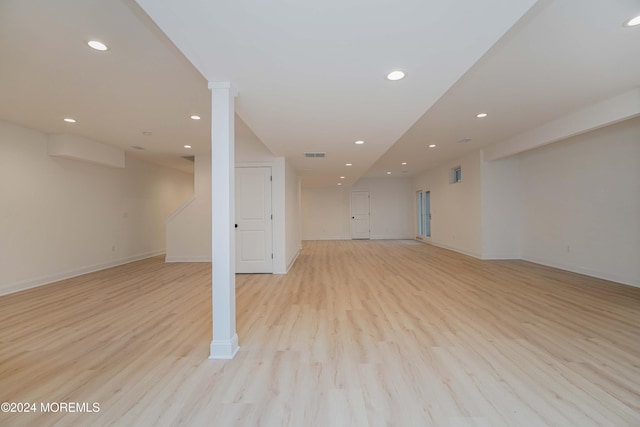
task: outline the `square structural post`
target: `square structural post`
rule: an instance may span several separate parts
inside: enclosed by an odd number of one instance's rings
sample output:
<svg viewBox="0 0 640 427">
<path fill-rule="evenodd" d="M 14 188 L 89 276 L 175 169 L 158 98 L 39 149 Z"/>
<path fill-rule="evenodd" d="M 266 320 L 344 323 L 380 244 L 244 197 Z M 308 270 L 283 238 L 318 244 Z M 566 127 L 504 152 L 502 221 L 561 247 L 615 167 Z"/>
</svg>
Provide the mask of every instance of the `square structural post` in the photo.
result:
<svg viewBox="0 0 640 427">
<path fill-rule="evenodd" d="M 209 88 L 212 93 L 211 167 L 212 171 L 212 311 L 213 333 L 209 359 L 232 359 L 239 349 L 236 328 L 235 274 L 235 213 L 235 193 L 234 124 L 234 96 L 230 82 L 209 82 Z"/>
</svg>

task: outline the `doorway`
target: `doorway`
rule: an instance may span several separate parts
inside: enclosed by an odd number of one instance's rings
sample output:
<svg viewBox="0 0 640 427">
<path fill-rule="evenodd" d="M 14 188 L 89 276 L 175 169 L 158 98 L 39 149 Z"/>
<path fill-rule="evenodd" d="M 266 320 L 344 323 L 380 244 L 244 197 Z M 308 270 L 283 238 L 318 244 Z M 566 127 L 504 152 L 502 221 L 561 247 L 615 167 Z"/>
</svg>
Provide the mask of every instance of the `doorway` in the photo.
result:
<svg viewBox="0 0 640 427">
<path fill-rule="evenodd" d="M 417 204 L 418 210 L 417 214 L 418 222 L 418 235 L 424 237 L 431 237 L 431 230 L 430 195 L 430 191 L 417 191 Z"/>
<path fill-rule="evenodd" d="M 370 239 L 370 195 L 368 191 L 353 191 L 351 194 L 351 239 Z"/>
</svg>

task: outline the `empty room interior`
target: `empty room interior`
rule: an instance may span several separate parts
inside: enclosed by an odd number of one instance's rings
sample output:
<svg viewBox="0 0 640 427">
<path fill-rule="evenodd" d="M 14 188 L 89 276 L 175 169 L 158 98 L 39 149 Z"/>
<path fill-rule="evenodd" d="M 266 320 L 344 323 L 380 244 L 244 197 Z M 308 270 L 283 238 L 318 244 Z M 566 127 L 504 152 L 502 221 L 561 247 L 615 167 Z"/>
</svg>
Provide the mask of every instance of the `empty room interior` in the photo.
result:
<svg viewBox="0 0 640 427">
<path fill-rule="evenodd" d="M 0 0 L 0 426 L 640 426 L 640 0 L 393 1 L 245 2 L 154 0 Z"/>
</svg>

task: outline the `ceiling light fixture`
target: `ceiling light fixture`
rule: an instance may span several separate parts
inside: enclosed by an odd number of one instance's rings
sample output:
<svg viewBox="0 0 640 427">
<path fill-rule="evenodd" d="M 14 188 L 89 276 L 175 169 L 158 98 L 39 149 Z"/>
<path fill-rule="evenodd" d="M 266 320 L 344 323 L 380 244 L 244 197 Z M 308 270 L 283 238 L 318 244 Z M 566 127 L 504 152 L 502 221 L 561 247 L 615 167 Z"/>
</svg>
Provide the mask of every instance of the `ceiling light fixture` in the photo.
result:
<svg viewBox="0 0 640 427">
<path fill-rule="evenodd" d="M 431 144 L 427 147 L 431 148 L 435 148 L 436 146 L 436 144 Z"/>
<path fill-rule="evenodd" d="M 401 165 L 405 166 L 406 164 L 407 166 L 407 162 L 402 162 Z"/>
<path fill-rule="evenodd" d="M 185 148 L 189 149 L 193 147 L 190 145 L 184 145 L 184 149 Z"/>
<path fill-rule="evenodd" d="M 352 166 L 352 163 L 347 163 L 344 165 L 348 167 Z"/>
<path fill-rule="evenodd" d="M 395 81 L 403 79 L 405 77 L 405 73 L 402 71 L 398 70 L 394 70 L 388 74 L 386 78 L 391 81 Z"/>
<path fill-rule="evenodd" d="M 345 179 L 345 176 L 340 176 L 340 179 Z"/>
<path fill-rule="evenodd" d="M 337 183 L 338 186 L 341 186 L 343 184 L 341 183 Z"/>
<path fill-rule="evenodd" d="M 200 120 L 201 118 L 200 116 L 196 115 L 192 115 L 189 117 L 193 120 Z"/>
<path fill-rule="evenodd" d="M 476 114 L 476 117 L 479 118 L 484 118 L 488 116 L 488 114 L 486 113 L 480 113 Z"/>
<path fill-rule="evenodd" d="M 142 131 L 142 134 L 145 136 L 151 136 L 152 134 L 152 132 L 150 131 Z"/>
<path fill-rule="evenodd" d="M 389 175 L 393 173 L 391 171 L 387 171 L 386 174 Z"/>
<path fill-rule="evenodd" d="M 639 15 L 627 21 L 623 24 L 623 26 L 628 27 L 632 27 L 640 25 L 640 15 Z"/>
<path fill-rule="evenodd" d="M 76 123 L 76 120 L 72 118 L 64 118 L 63 120 L 68 123 Z"/>
<path fill-rule="evenodd" d="M 356 146 L 357 145 L 361 145 L 364 144 L 364 141 L 362 140 L 357 140 L 359 141 L 355 141 Z"/>
<path fill-rule="evenodd" d="M 108 48 L 104 43 L 94 40 L 92 40 L 87 43 L 92 49 L 100 51 L 104 51 L 108 50 Z"/>
</svg>

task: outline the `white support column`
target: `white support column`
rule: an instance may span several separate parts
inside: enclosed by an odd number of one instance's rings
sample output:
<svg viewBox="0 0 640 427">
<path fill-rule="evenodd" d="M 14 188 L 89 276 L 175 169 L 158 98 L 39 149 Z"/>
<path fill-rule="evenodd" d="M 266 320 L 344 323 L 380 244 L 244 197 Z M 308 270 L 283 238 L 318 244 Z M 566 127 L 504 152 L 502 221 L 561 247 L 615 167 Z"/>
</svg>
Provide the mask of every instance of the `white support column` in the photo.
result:
<svg viewBox="0 0 640 427">
<path fill-rule="evenodd" d="M 211 135 L 212 177 L 212 307 L 213 337 L 210 348 L 210 359 L 232 359 L 239 349 L 236 328 L 235 275 L 235 232 L 234 228 L 235 188 L 234 178 L 235 174 L 234 143 L 234 96 L 230 82 L 209 82 L 209 88 L 212 92 L 212 131 Z"/>
</svg>

